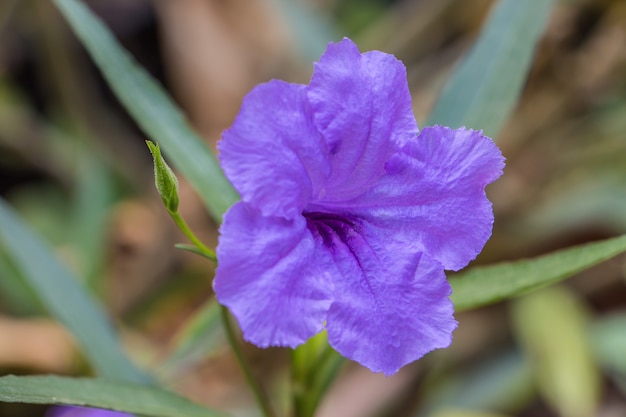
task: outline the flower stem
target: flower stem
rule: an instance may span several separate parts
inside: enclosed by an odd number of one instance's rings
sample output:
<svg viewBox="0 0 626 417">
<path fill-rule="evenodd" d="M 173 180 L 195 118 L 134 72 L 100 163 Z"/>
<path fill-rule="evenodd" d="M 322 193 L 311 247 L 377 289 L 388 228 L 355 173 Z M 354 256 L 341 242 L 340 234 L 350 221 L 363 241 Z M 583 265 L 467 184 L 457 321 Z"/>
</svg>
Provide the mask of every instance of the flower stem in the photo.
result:
<svg viewBox="0 0 626 417">
<path fill-rule="evenodd" d="M 334 380 L 344 362 L 344 358 L 340 355 L 328 344 L 326 332 L 322 332 L 310 339 L 304 344 L 295 349 L 292 353 L 292 398 L 293 416 L 298 417 L 313 417 L 321 400 Z"/>
<path fill-rule="evenodd" d="M 269 401 L 265 393 L 258 382 L 253 376 L 249 366 L 245 359 L 240 347 L 232 325 L 229 318 L 229 314 L 227 308 L 220 304 L 221 318 L 229 344 L 243 373 L 247 383 L 254 395 L 256 400 L 262 411 L 264 417 L 275 417 L 275 414 L 269 405 Z M 217 263 L 217 258 L 215 252 L 202 243 L 198 237 L 193 233 L 182 216 L 177 212 L 170 212 L 171 217 L 179 228 L 185 235 L 195 246 L 201 254 Z"/>
<path fill-rule="evenodd" d="M 239 345 L 233 328 L 229 318 L 229 314 L 227 308 L 223 306 L 220 306 L 223 325 L 228 341 L 243 372 L 248 385 L 252 390 L 257 402 L 261 408 L 264 417 L 275 417 L 275 415 L 269 404 L 268 398 L 260 385 L 253 376 Z"/>
<path fill-rule="evenodd" d="M 185 235 L 198 249 L 205 256 L 215 262 L 217 261 L 217 258 L 215 252 L 202 243 L 198 237 L 193 233 L 181 215 L 177 212 L 169 212 L 172 218 L 179 228 Z"/>
</svg>

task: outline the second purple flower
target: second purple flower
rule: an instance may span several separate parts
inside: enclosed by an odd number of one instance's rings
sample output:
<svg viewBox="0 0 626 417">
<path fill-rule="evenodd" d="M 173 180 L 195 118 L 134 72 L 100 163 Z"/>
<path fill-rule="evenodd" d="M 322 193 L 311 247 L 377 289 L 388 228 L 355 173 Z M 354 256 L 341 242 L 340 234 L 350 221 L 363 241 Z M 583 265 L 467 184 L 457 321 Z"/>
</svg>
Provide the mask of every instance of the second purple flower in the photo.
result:
<svg viewBox="0 0 626 417">
<path fill-rule="evenodd" d="M 219 263 L 214 285 L 219 302 L 229 307 L 240 323 L 245 339 L 259 346 L 297 346 L 326 327 L 330 343 L 337 351 L 371 369 L 389 375 L 432 350 L 449 346 L 456 323 L 444 270 L 459 270 L 478 254 L 491 234 L 493 214 L 483 188 L 501 175 L 504 164 L 501 153 L 491 140 L 478 131 L 427 126 L 420 133 L 413 115 L 404 65 L 391 55 L 376 51 L 361 54 L 353 42 L 348 39 L 330 45 L 318 63 L 308 86 L 274 80 L 256 87 L 245 99 L 233 126 L 225 132 L 219 146 L 221 162 L 226 174 L 243 199 L 226 213 L 217 250 Z"/>
</svg>

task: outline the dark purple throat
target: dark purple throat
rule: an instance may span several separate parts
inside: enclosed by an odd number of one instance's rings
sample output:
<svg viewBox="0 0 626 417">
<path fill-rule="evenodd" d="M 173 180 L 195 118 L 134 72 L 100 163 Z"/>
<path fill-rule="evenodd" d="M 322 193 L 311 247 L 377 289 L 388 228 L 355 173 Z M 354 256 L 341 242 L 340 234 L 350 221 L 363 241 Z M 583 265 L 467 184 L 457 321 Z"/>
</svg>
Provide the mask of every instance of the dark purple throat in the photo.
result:
<svg viewBox="0 0 626 417">
<path fill-rule="evenodd" d="M 320 237 L 327 248 L 334 248 L 337 239 L 341 242 L 348 244 L 356 232 L 357 225 L 355 221 L 344 215 L 320 212 L 304 212 L 303 215 L 307 221 L 307 226 L 313 234 Z"/>
</svg>

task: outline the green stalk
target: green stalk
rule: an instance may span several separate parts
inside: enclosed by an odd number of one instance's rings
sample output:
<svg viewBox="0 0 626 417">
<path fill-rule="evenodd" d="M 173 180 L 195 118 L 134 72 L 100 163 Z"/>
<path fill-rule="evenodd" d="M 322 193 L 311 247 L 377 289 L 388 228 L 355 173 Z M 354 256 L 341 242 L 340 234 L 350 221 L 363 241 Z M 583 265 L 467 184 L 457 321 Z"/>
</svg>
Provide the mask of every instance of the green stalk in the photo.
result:
<svg viewBox="0 0 626 417">
<path fill-rule="evenodd" d="M 221 316 L 224 329 L 230 346 L 249 386 L 256 400 L 262 411 L 264 417 L 274 417 L 276 416 L 269 404 L 269 401 L 259 382 L 255 379 L 239 345 L 234 329 L 229 319 L 227 307 L 220 305 Z M 216 255 L 214 251 L 206 246 L 202 242 L 191 230 L 182 216 L 177 212 L 170 212 L 171 217 L 179 228 L 185 235 L 197 248 L 202 255 L 217 262 Z"/>
<path fill-rule="evenodd" d="M 178 181 L 173 171 L 167 164 L 162 156 L 159 145 L 149 141 L 145 141 L 154 159 L 155 185 L 168 212 L 178 227 L 195 246 L 185 245 L 177 245 L 182 249 L 189 250 L 217 262 L 216 252 L 209 248 L 195 235 L 179 212 Z M 257 380 L 253 376 L 249 366 L 242 353 L 236 336 L 228 316 L 228 311 L 224 306 L 220 306 L 222 322 L 230 345 L 235 355 L 237 361 L 244 374 L 245 378 L 255 397 L 265 417 L 274 417 L 275 415 L 269 405 L 268 399 Z"/>
<path fill-rule="evenodd" d="M 262 411 L 264 417 L 274 417 L 276 416 L 269 404 L 267 396 L 256 379 L 254 377 L 246 361 L 239 345 L 232 325 L 229 318 L 229 314 L 227 308 L 220 304 L 220 307 L 222 321 L 228 341 L 243 372 L 247 383 L 251 389 Z"/>
<path fill-rule="evenodd" d="M 345 359 L 340 355 L 327 343 L 325 331 L 310 339 L 304 344 L 295 349 L 292 353 L 292 404 L 294 417 L 313 417 L 321 400 L 336 377 Z"/>
<path fill-rule="evenodd" d="M 170 212 L 171 217 L 179 228 L 185 235 L 196 247 L 202 255 L 216 262 L 217 262 L 217 258 L 215 252 L 202 243 L 198 237 L 193 233 L 180 213 L 176 211 L 175 213 Z"/>
</svg>

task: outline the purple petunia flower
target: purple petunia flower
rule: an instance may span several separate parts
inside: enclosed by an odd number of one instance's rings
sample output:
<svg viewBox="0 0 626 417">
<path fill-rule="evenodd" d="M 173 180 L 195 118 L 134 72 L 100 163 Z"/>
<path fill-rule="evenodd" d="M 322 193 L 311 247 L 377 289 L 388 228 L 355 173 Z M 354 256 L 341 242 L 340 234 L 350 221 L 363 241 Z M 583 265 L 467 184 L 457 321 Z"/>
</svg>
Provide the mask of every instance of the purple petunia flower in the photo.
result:
<svg viewBox="0 0 626 417">
<path fill-rule="evenodd" d="M 224 132 L 219 146 L 222 168 L 243 199 L 226 212 L 217 249 L 219 263 L 214 283 L 218 300 L 230 309 L 238 320 L 246 340 L 259 346 L 297 346 L 326 327 L 330 345 L 344 356 L 387 376 L 432 350 L 449 346 L 456 324 L 444 269 L 459 270 L 478 254 L 491 234 L 493 214 L 483 188 L 501 175 L 504 164 L 500 150 L 479 131 L 427 126 L 420 133 L 413 115 L 404 64 L 391 55 L 376 51 L 361 54 L 349 38 L 334 44 L 330 44 L 318 63 L 308 86 L 274 80 L 258 86 L 248 94 L 232 127 Z"/>
<path fill-rule="evenodd" d="M 93 408 L 74 406 L 56 406 L 49 409 L 46 414 L 46 417 L 133 417 L 133 415 L 127 413 L 116 411 Z"/>
</svg>

